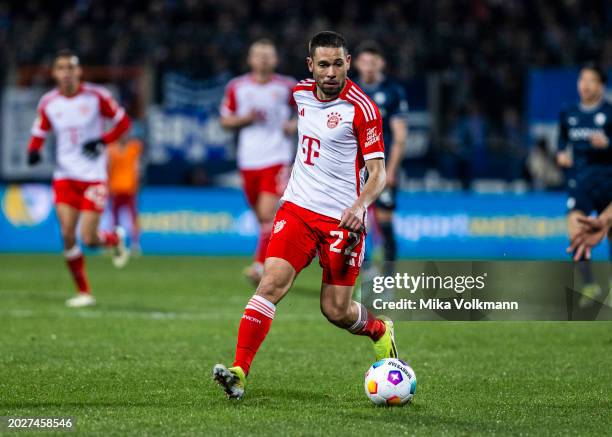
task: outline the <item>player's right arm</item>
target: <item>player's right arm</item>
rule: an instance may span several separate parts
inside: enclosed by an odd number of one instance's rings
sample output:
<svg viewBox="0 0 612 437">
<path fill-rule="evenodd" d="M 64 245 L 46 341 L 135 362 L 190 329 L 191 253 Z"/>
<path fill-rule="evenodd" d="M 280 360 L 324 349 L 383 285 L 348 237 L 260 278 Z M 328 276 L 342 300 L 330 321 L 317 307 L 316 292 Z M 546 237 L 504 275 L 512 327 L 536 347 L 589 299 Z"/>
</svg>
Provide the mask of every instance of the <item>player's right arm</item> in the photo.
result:
<svg viewBox="0 0 612 437">
<path fill-rule="evenodd" d="M 291 115 L 289 119 L 284 123 L 283 128 L 283 132 L 286 136 L 291 137 L 297 134 L 298 119 L 297 116 L 297 105 L 294 98 L 293 93 L 293 85 L 289 86 L 289 106 L 291 110 Z M 290 81 L 291 84 L 295 84 L 295 78 Z"/>
<path fill-rule="evenodd" d="M 32 128 L 30 141 L 28 145 L 28 157 L 27 159 L 28 165 L 35 165 L 39 163 L 41 159 L 40 151 L 43 146 L 48 133 L 51 129 L 51 124 L 43 106 L 40 103 L 37 110 L 37 115 Z"/>
<path fill-rule="evenodd" d="M 571 156 L 567 149 L 568 135 L 568 127 L 566 121 L 566 111 L 561 111 L 559 118 L 559 131 L 557 151 L 556 160 L 557 158 L 557 163 L 560 167 L 567 168 L 571 167 L 573 164 Z"/>
<path fill-rule="evenodd" d="M 235 82 L 231 81 L 227 86 L 225 90 L 225 94 L 220 109 L 220 123 L 223 128 L 228 129 L 240 129 L 253 123 L 256 119 L 257 115 L 255 111 L 252 111 L 245 115 L 241 116 L 237 115 L 237 103 L 235 86 Z"/>
</svg>

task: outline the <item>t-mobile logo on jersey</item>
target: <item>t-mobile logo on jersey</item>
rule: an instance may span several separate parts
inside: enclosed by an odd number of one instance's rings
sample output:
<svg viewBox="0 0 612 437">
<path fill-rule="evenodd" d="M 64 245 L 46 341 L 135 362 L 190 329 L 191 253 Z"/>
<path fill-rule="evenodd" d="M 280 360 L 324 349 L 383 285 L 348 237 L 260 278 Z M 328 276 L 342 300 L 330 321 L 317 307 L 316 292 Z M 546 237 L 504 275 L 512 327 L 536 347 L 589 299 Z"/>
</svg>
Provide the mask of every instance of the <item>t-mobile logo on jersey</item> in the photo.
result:
<svg viewBox="0 0 612 437">
<path fill-rule="evenodd" d="M 313 163 L 311 159 L 319 157 L 319 152 L 315 148 L 320 150 L 320 141 L 316 138 L 303 135 L 301 143 L 303 145 L 302 150 L 303 153 L 306 154 L 306 159 L 304 162 L 305 164 L 314 166 L 314 161 Z M 304 146 L 305 141 L 307 144 Z"/>
</svg>

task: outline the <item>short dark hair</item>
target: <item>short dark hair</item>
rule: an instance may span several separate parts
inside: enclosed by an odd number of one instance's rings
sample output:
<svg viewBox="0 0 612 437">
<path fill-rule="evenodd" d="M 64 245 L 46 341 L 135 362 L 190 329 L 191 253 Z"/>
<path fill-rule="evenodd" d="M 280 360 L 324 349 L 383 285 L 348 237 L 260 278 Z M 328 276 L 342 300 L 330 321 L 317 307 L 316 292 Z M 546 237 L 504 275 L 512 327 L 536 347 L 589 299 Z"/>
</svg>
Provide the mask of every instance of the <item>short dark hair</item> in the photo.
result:
<svg viewBox="0 0 612 437">
<path fill-rule="evenodd" d="M 600 80 L 602 84 L 606 84 L 607 82 L 607 74 L 605 70 L 598 64 L 593 62 L 590 62 L 585 64 L 581 67 L 580 72 L 584 71 L 585 70 L 589 70 L 594 72 L 598 75 Z"/>
<path fill-rule="evenodd" d="M 308 50 L 310 58 L 314 55 L 316 48 L 320 47 L 343 48 L 345 52 L 348 52 L 346 41 L 342 35 L 336 32 L 330 31 L 322 31 L 313 36 L 309 42 Z"/>
<path fill-rule="evenodd" d="M 77 64 L 80 63 L 78 55 L 73 50 L 67 49 L 62 49 L 58 51 L 57 51 L 53 60 L 54 65 L 56 61 L 61 58 L 75 58 L 77 62 Z"/>
<path fill-rule="evenodd" d="M 357 56 L 363 53 L 367 53 L 384 57 L 384 53 L 380 45 L 376 41 L 372 40 L 363 41 L 357 48 L 356 51 Z"/>
</svg>

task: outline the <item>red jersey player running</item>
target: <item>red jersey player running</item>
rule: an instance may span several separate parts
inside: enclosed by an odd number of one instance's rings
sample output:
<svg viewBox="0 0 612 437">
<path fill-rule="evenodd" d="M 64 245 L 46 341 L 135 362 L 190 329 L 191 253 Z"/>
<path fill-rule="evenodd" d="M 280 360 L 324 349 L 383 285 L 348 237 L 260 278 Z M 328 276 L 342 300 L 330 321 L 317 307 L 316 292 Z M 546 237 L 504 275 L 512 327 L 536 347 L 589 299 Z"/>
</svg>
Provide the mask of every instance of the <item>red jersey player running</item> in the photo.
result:
<svg viewBox="0 0 612 437">
<path fill-rule="evenodd" d="M 130 255 L 125 246 L 125 231 L 119 227 L 112 232 L 98 232 L 98 225 L 106 200 L 107 158 L 104 146 L 118 139 L 130 127 L 130 120 L 123 108 L 119 107 L 108 90 L 99 86 L 81 82 L 82 71 L 77 56 L 69 51 L 60 51 L 53 61 L 52 74 L 58 87 L 42 96 L 38 106 L 38 115 L 32 129 L 32 135 L 28 148 L 28 163 L 35 166 L 41 159 L 40 151 L 49 131 L 53 130 L 57 142 L 56 165 L 53 177 L 53 187 L 57 214 L 60 225 L 65 258 L 79 293 L 65 303 L 70 307 L 81 307 L 95 304 L 95 299 L 91 293 L 85 269 L 84 258 L 76 239 L 77 224 L 80 218 L 81 241 L 88 247 L 113 247 L 113 264 L 117 267 L 124 267 Z M 103 132 L 105 119 L 112 120 L 114 127 L 107 132 Z"/>
<path fill-rule="evenodd" d="M 248 62 L 252 72 L 235 78 L 228 83 L 221 109 L 221 125 L 226 128 L 238 130 L 238 142 L 237 163 L 242 175 L 244 189 L 248 203 L 255 213 L 260 227 L 259 239 L 253 264 L 245 270 L 246 276 L 257 285 L 260 280 L 276 207 L 286 185 L 288 173 L 287 167 L 293 157 L 290 136 L 295 133 L 294 103 L 291 91 L 296 81 L 291 78 L 273 73 L 279 61 L 272 40 L 262 39 L 253 43 L 249 48 Z"/>
<path fill-rule="evenodd" d="M 283 198 L 284 202 L 276 215 L 265 261 L 263 277 L 254 295 L 248 303 L 240 323 L 234 365 L 229 368 L 221 364 L 214 365 L 213 376 L 230 398 L 242 398 L 252 361 L 269 330 L 279 301 L 286 295 L 297 275 L 318 255 L 323 272 L 321 290 L 321 311 L 331 323 L 354 334 L 368 336 L 373 340 L 377 360 L 397 356 L 392 322 L 376 318 L 361 304 L 352 300 L 353 290 L 363 257 L 365 216 L 368 206 L 374 202 L 385 186 L 384 148 L 381 117 L 378 109 L 362 90 L 347 78 L 351 57 L 347 52 L 345 38 L 334 32 L 320 32 L 309 43 L 308 67 L 314 78 L 302 81 L 294 87 L 293 94 L 298 108 L 298 148 L 291 176 Z M 366 168 L 370 176 L 364 185 Z"/>
</svg>

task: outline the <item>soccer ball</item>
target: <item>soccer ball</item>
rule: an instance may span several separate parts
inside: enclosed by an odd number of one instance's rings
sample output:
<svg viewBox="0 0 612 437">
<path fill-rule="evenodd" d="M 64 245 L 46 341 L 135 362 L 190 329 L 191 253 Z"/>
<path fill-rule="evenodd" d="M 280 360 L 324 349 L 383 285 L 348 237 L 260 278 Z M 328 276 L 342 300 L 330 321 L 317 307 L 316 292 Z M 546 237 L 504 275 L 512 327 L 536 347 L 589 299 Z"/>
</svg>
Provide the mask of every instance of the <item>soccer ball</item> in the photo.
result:
<svg viewBox="0 0 612 437">
<path fill-rule="evenodd" d="M 411 401 L 415 393 L 417 383 L 415 374 L 412 368 L 405 362 L 401 360 L 392 358 L 388 358 L 375 362 L 365 374 L 365 391 L 367 396 L 374 404 L 381 405 L 403 405 Z"/>
</svg>

